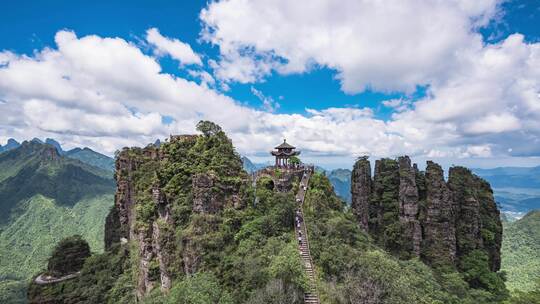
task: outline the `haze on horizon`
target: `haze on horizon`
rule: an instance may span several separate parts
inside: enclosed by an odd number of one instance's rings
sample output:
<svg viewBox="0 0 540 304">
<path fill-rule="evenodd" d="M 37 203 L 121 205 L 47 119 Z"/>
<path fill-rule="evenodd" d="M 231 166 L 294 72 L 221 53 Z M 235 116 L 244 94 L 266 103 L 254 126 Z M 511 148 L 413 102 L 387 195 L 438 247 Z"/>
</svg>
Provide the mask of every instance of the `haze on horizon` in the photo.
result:
<svg viewBox="0 0 540 304">
<path fill-rule="evenodd" d="M 301 150 L 303 159 L 329 168 L 350 167 L 357 156 L 368 154 L 375 158 L 407 154 L 422 167 L 426 159 L 434 159 L 445 167 L 455 163 L 471 167 L 532 166 L 540 164 L 540 7 L 536 1 L 424 1 L 408 0 L 390 4 L 377 1 L 230 1 L 140 4 L 123 1 L 107 4 L 103 1 L 81 4 L 71 2 L 15 4 L 4 4 L 0 29 L 0 145 L 9 139 L 54 138 L 66 148 L 86 146 L 109 155 L 124 146 L 142 146 L 173 134 L 193 133 L 197 122 L 202 119 L 214 121 L 224 128 L 241 154 L 259 162 L 271 159 L 268 151 L 285 138 Z"/>
</svg>

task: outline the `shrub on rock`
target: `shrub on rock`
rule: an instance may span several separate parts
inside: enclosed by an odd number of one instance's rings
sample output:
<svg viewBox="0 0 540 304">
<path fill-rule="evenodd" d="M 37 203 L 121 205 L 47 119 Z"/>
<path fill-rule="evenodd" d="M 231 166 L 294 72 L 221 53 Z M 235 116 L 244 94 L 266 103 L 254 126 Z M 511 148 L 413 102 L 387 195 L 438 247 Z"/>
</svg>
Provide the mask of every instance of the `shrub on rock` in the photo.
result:
<svg viewBox="0 0 540 304">
<path fill-rule="evenodd" d="M 49 274 L 58 277 L 77 272 L 82 269 L 85 259 L 90 256 L 90 248 L 87 242 L 79 235 L 75 235 L 64 239 L 58 243 L 54 249 L 50 258 L 49 258 L 47 270 Z"/>
</svg>

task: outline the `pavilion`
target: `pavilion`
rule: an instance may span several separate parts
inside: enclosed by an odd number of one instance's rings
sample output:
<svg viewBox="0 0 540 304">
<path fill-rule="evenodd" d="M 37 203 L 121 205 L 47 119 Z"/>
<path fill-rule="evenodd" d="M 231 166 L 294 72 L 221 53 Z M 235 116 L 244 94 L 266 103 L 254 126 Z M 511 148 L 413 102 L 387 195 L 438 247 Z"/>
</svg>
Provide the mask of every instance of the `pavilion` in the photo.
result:
<svg viewBox="0 0 540 304">
<path fill-rule="evenodd" d="M 288 167 L 291 165 L 290 162 L 290 158 L 294 156 L 300 155 L 300 151 L 295 151 L 295 147 L 287 143 L 285 139 L 284 139 L 283 143 L 275 147 L 276 150 L 271 151 L 271 155 L 275 156 L 275 166 L 278 167 Z"/>
</svg>

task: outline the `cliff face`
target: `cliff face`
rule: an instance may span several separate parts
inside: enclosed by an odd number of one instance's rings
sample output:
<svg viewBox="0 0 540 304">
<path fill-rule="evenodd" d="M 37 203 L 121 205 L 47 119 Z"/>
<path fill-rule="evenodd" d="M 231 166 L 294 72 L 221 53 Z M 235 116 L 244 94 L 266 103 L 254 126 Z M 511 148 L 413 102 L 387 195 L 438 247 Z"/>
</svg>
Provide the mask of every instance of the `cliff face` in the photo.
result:
<svg viewBox="0 0 540 304">
<path fill-rule="evenodd" d="M 456 219 L 457 253 L 459 258 L 466 256 L 476 249 L 484 249 L 487 253 L 489 258 L 491 271 L 499 271 L 501 263 L 502 224 L 500 220 L 500 213 L 494 200 L 493 192 L 488 182 L 471 173 L 471 171 L 462 167 L 455 167 L 450 169 L 448 184 L 454 195 L 454 199 L 456 203 Z"/>
<path fill-rule="evenodd" d="M 410 251 L 414 256 L 419 256 L 420 252 L 420 247 L 422 239 L 421 228 L 420 223 L 417 217 L 419 210 L 419 191 L 416 182 L 416 168 L 411 167 L 411 160 L 407 157 L 401 157 L 398 159 L 399 165 L 399 174 L 400 178 L 399 185 L 399 220 L 404 232 L 403 232 L 406 243 L 410 244 Z"/>
<path fill-rule="evenodd" d="M 456 220 L 455 207 L 452 194 L 444 179 L 443 170 L 438 164 L 428 161 L 426 171 L 426 204 L 425 217 L 422 223 L 424 233 L 423 240 L 422 257 L 431 264 L 452 264 L 455 262 L 456 250 L 456 243 L 455 224 Z"/>
<path fill-rule="evenodd" d="M 195 273 L 202 263 L 201 257 L 205 247 L 204 236 L 212 232 L 218 224 L 213 222 L 212 215 L 222 211 L 225 206 L 239 208 L 243 205 L 240 191 L 242 183 L 247 183 L 247 179 L 243 180 L 242 164 L 231 144 L 222 131 L 216 129 L 214 134 L 197 136 L 189 135 L 171 137 L 169 141 L 159 146 L 151 145 L 143 149 L 137 148 L 125 149 L 118 154 L 116 161 L 116 173 L 117 189 L 114 206 L 107 218 L 105 230 L 105 242 L 107 249 L 113 248 L 117 243 L 133 243 L 131 255 L 136 255 L 136 297 L 141 299 L 157 286 L 166 291 L 170 289 L 172 280 L 176 277 Z"/>
<path fill-rule="evenodd" d="M 502 228 L 497 207 L 495 203 L 490 185 L 467 169 L 462 167 L 454 167 L 450 169 L 448 183 L 444 179 L 443 169 L 437 164 L 428 160 L 425 173 L 418 171 L 416 165 L 411 165 L 410 157 L 404 156 L 396 160 L 388 159 L 376 160 L 373 181 L 370 176 L 370 164 L 366 157 L 359 159 L 354 166 L 351 189 L 352 197 L 352 208 L 360 226 L 369 232 L 379 245 L 402 258 L 417 257 L 432 265 L 452 265 L 459 267 L 461 260 L 478 250 L 487 256 L 491 271 L 498 271 L 500 267 L 500 251 L 502 236 Z"/>
<path fill-rule="evenodd" d="M 368 214 L 369 202 L 372 184 L 371 177 L 371 166 L 369 160 L 366 158 L 360 158 L 355 164 L 351 179 L 352 184 L 356 185 L 356 187 L 352 187 L 351 191 L 352 193 L 352 200 L 351 204 L 353 212 L 357 216 L 360 227 L 366 232 L 368 229 L 368 221 L 369 219 Z"/>
</svg>

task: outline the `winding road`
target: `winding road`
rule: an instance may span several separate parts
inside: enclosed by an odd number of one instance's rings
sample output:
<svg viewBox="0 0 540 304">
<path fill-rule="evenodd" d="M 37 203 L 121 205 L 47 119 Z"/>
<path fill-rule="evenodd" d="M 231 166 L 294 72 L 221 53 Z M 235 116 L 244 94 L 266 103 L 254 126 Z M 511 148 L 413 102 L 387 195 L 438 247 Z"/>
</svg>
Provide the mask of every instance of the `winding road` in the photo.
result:
<svg viewBox="0 0 540 304">
<path fill-rule="evenodd" d="M 34 281 L 36 284 L 41 285 L 56 283 L 64 281 L 78 277 L 80 275 L 80 271 L 75 273 L 74 273 L 64 276 L 57 278 L 55 277 L 42 274 L 37 277 Z"/>
</svg>

